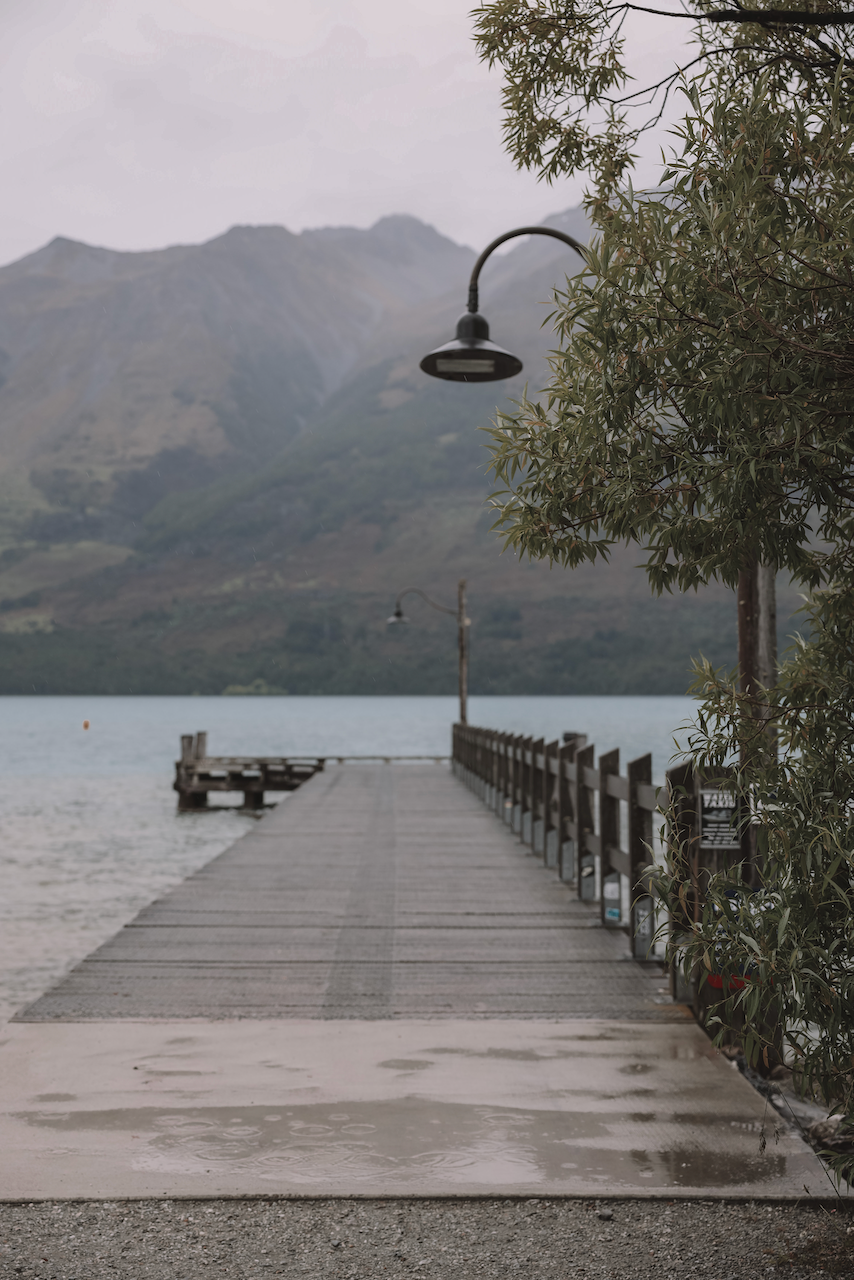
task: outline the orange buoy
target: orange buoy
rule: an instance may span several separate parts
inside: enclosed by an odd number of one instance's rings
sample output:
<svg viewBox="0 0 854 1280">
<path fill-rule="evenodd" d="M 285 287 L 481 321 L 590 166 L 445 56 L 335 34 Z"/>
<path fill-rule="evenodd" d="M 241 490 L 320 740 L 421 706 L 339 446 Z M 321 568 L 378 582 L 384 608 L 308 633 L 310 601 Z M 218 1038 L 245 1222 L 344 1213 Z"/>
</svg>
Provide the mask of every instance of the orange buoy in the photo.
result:
<svg viewBox="0 0 854 1280">
<path fill-rule="evenodd" d="M 83 722 L 83 729 L 87 731 L 90 727 L 90 722 L 87 718 Z"/>
</svg>

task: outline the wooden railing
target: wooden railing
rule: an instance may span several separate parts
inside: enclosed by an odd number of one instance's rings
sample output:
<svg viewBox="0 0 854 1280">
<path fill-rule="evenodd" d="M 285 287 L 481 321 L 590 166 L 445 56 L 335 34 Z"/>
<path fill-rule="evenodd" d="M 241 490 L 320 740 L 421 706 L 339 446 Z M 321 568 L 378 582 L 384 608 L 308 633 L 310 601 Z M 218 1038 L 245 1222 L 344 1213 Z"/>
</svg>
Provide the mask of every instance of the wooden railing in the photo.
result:
<svg viewBox="0 0 854 1280">
<path fill-rule="evenodd" d="M 452 767 L 456 775 L 481 797 L 564 881 L 575 882 L 580 899 L 599 903 L 602 925 L 627 929 L 631 933 L 633 954 L 640 959 L 648 959 L 653 933 L 653 909 L 645 878 L 652 864 L 653 818 L 659 803 L 659 788 L 652 785 L 652 758 L 650 753 L 629 763 L 625 777 L 620 774 L 619 750 L 613 750 L 595 760 L 595 747 L 581 734 L 565 734 L 563 744 L 458 724 L 453 729 Z"/>
</svg>

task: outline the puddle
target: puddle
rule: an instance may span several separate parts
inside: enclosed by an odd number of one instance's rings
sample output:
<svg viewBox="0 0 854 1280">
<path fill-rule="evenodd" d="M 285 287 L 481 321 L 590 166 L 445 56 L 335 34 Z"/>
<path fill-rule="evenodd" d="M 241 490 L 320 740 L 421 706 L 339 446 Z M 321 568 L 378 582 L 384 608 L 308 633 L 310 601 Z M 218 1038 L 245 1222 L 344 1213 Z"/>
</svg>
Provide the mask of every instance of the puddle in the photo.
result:
<svg viewBox="0 0 854 1280">
<path fill-rule="evenodd" d="M 380 1104 L 347 1102 L 345 1112 L 327 1104 L 287 1107 L 187 1108 L 19 1113 L 17 1118 L 45 1131 L 127 1134 L 127 1161 L 134 1169 L 172 1174 L 250 1177 L 307 1190 L 326 1186 L 406 1192 L 408 1187 L 458 1190 L 467 1185 L 546 1187 L 570 1190 L 579 1183 L 604 1182 L 619 1190 L 748 1186 L 784 1177 L 787 1157 L 770 1149 L 761 1155 L 757 1135 L 717 1117 L 726 1136 L 726 1150 L 703 1141 L 701 1117 L 681 1115 L 682 1127 L 668 1125 L 669 1150 L 655 1149 L 663 1131 L 653 1112 L 628 1115 L 573 1113 L 434 1102 L 419 1098 L 405 1098 Z"/>
<path fill-rule="evenodd" d="M 530 1062 L 550 1061 L 580 1056 L 569 1051 L 559 1050 L 543 1053 L 533 1049 L 518 1049 L 494 1048 L 480 1049 L 453 1047 L 431 1047 L 427 1051 L 437 1055 L 453 1055 L 469 1058 L 480 1058 L 511 1061 Z"/>
<path fill-rule="evenodd" d="M 434 1065 L 432 1060 L 412 1059 L 389 1059 L 378 1063 L 378 1067 L 402 1071 L 419 1071 L 430 1067 Z"/>
</svg>

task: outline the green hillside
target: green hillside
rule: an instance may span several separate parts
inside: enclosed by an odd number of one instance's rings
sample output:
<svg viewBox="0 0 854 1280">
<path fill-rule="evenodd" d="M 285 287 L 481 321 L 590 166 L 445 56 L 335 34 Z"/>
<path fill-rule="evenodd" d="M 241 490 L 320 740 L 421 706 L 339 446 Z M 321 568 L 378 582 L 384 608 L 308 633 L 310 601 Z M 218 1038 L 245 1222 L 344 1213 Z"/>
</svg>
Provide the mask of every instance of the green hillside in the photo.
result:
<svg viewBox="0 0 854 1280">
<path fill-rule="evenodd" d="M 701 651 L 719 665 L 735 662 L 735 609 L 730 593 L 716 588 L 692 597 L 651 598 L 634 549 L 616 548 L 610 565 L 570 572 L 519 562 L 492 531 L 484 431 L 499 402 L 542 379 L 549 335 L 540 329 L 550 288 L 573 266 L 553 241 L 524 243 L 484 271 L 482 298 L 496 340 L 522 354 L 527 370 L 515 386 L 467 386 L 429 381 L 416 368 L 421 353 L 451 336 L 473 255 L 409 219 L 387 219 L 372 233 L 318 233 L 300 258 L 298 238 L 245 227 L 184 267 L 185 307 L 171 256 L 106 254 L 62 242 L 63 279 L 45 303 L 44 267 L 28 261 L 0 271 L 0 348 L 7 352 L 7 381 L 0 394 L 0 579 L 0 692 L 217 693 L 234 686 L 295 693 L 452 693 L 456 662 L 454 622 L 414 603 L 412 627 L 386 628 L 397 591 L 414 584 L 450 604 L 460 576 L 469 582 L 473 691 L 501 693 L 679 693 L 686 689 L 690 656 Z M 73 332 L 62 355 L 63 329 L 89 308 L 91 291 L 112 293 L 118 271 L 125 337 L 82 352 Z M 38 329 L 47 333 L 75 394 L 88 396 L 90 422 L 31 378 Z M 152 326 L 164 297 L 162 326 L 185 355 L 178 369 L 167 344 L 151 347 Z M 258 333 L 257 311 L 268 318 L 268 334 L 253 366 L 247 333 Z M 278 295 L 258 267 L 265 257 L 279 253 Z M 30 334 L 17 346 L 12 321 Z M 239 338 L 217 345 L 230 326 Z M 577 236 L 580 215 L 565 215 Z M 334 278 L 326 319 L 322 301 Z M 288 296 L 288 271 L 300 287 Z M 785 632 L 791 599 L 780 610 Z"/>
</svg>

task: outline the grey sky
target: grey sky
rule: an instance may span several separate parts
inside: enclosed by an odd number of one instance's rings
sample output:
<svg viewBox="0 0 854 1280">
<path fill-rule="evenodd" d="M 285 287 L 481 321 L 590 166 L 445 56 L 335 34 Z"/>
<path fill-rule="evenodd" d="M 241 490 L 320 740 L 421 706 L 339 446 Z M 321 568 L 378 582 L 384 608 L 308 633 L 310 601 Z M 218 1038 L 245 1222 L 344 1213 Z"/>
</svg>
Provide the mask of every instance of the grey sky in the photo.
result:
<svg viewBox="0 0 854 1280">
<path fill-rule="evenodd" d="M 367 226 L 386 213 L 413 213 L 459 241 L 479 247 L 500 231 L 579 202 L 582 182 L 547 187 L 513 168 L 501 145 L 500 77 L 478 63 L 471 39 L 470 0 L 94 0 L 4 0 L 0 9 L 0 158 L 4 175 L 0 227 L 0 262 L 9 262 L 60 234 L 121 250 L 207 240 L 236 223 L 281 223 L 293 230 L 329 224 Z M 641 16 L 629 36 L 639 84 L 673 67 L 687 24 Z M 638 180 L 654 181 L 664 129 L 648 141 Z"/>
</svg>

